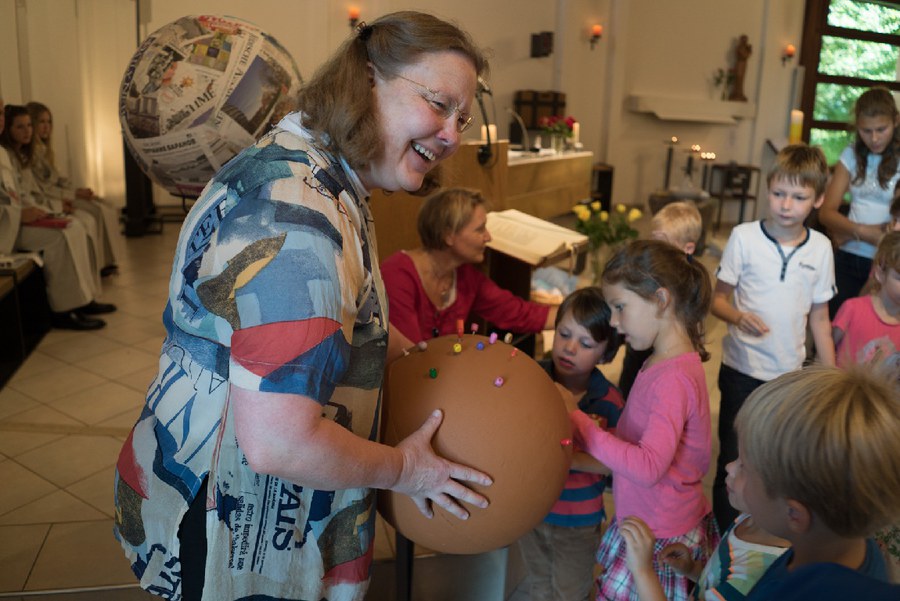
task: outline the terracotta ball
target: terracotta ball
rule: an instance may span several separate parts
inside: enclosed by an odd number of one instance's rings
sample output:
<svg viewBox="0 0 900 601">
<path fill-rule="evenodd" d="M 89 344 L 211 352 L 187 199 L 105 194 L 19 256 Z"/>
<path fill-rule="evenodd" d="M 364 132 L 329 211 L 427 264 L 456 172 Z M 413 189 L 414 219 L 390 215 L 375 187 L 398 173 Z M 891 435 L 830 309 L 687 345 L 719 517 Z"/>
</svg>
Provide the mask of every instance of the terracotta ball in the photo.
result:
<svg viewBox="0 0 900 601">
<path fill-rule="evenodd" d="M 418 544 L 438 552 L 466 554 L 484 552 L 508 545 L 539 524 L 562 493 L 571 460 L 571 428 L 565 405 L 552 379 L 531 357 L 508 344 L 477 335 L 444 336 L 428 341 L 427 350 L 416 350 L 389 365 L 385 384 L 382 434 L 384 443 L 394 445 L 418 429 L 434 409 L 442 409 L 445 418 L 431 442 L 436 453 L 453 461 L 472 466 L 490 475 L 495 482 L 490 486 L 469 485 L 491 501 L 486 510 L 466 505 L 471 517 L 464 522 L 435 505 L 432 520 L 423 516 L 408 496 L 390 491 L 380 491 L 378 509 L 382 516 L 403 535 Z"/>
</svg>

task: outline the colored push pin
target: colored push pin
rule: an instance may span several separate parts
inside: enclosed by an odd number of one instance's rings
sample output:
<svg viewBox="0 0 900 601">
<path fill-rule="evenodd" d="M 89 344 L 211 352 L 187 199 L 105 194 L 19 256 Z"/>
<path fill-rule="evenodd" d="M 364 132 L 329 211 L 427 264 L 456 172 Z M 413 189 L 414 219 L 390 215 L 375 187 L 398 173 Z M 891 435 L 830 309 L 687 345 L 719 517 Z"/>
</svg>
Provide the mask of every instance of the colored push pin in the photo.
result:
<svg viewBox="0 0 900 601">
<path fill-rule="evenodd" d="M 456 324 L 456 330 L 458 338 L 462 338 L 462 337 L 464 333 L 464 320 L 462 319 L 457 319 Z"/>
<path fill-rule="evenodd" d="M 572 446 L 573 442 L 571 438 L 563 438 L 560 442 L 561 446 L 566 447 Z"/>
<path fill-rule="evenodd" d="M 513 337 L 512 333 L 508 332 L 504 337 L 503 341 L 507 344 L 511 343 L 513 339 Z"/>
<path fill-rule="evenodd" d="M 498 376 L 494 381 L 495 388 L 496 387 L 500 387 L 504 384 L 504 380 L 502 377 Z"/>
<path fill-rule="evenodd" d="M 489 337 L 489 343 L 493 345 L 494 344 L 496 343 L 498 338 L 498 334 L 496 332 L 492 332 Z"/>
<path fill-rule="evenodd" d="M 510 357 L 515 357 L 517 354 L 517 349 L 515 348 L 513 348 L 510 354 Z"/>
<path fill-rule="evenodd" d="M 476 323 L 472 323 L 470 326 L 470 330 L 473 335 L 477 333 L 479 329 L 479 325 Z"/>
<path fill-rule="evenodd" d="M 430 368 L 428 373 L 430 378 L 432 379 L 436 379 L 438 375 L 438 370 L 435 368 Z"/>
<path fill-rule="evenodd" d="M 484 350 L 485 346 L 483 342 L 481 341 L 479 341 L 476 345 L 476 349 L 479 350 Z"/>
<path fill-rule="evenodd" d="M 461 353 L 462 349 L 462 345 L 459 343 L 455 343 L 453 346 L 453 351 L 456 355 L 457 354 Z"/>
</svg>

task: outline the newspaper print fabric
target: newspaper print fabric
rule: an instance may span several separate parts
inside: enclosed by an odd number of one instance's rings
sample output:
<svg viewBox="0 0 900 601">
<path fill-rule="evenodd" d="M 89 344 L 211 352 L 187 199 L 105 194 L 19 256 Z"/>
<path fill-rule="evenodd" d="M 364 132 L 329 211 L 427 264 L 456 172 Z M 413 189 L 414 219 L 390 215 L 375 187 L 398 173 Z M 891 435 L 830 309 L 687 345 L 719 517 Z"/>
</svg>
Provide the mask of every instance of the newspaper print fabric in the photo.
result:
<svg viewBox="0 0 900 601">
<path fill-rule="evenodd" d="M 185 222 L 179 241 L 164 320 L 167 332 L 157 376 L 149 388 L 146 407 L 123 448 L 116 470 L 116 532 L 144 588 L 167 599 L 181 599 L 177 526 L 195 494 L 206 494 L 208 551 L 204 598 L 219 600 L 255 598 L 305 600 L 347 600 L 364 598 L 372 555 L 375 517 L 374 494 L 370 489 L 315 490 L 250 470 L 236 440 L 228 396 L 229 381 L 244 389 L 305 395 L 322 403 L 324 416 L 366 439 L 376 439 L 386 344 L 384 298 L 369 212 L 354 174 L 314 149 L 292 114 L 274 131 L 227 165 L 211 182 Z M 210 474 L 207 488 L 200 490 L 205 475 Z"/>
</svg>

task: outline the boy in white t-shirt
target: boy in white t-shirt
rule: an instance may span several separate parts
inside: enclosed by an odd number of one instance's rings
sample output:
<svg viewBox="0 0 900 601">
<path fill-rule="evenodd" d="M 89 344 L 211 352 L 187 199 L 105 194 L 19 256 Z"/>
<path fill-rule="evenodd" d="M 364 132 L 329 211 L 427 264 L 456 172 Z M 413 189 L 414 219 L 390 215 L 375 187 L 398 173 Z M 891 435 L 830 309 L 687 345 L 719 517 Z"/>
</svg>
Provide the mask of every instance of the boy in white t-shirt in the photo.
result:
<svg viewBox="0 0 900 601">
<path fill-rule="evenodd" d="M 827 302 L 836 293 L 832 245 L 824 235 L 807 227 L 804 223 L 812 210 L 822 205 L 827 178 L 827 163 L 820 149 L 802 145 L 791 145 L 780 151 L 768 176 L 769 216 L 762 220 L 738 225 L 733 229 L 716 273 L 717 278 L 711 312 L 728 324 L 728 333 L 723 342 L 723 360 L 718 379 L 721 397 L 718 431 L 720 444 L 716 478 L 713 488 L 713 508 L 720 529 L 724 530 L 738 516 L 727 499 L 725 466 L 737 458 L 737 442 L 733 428 L 734 418 L 744 401 L 757 387 L 783 374 L 801 368 L 806 356 L 805 343 L 808 322 L 819 362 L 834 366 L 835 354 Z"/>
</svg>

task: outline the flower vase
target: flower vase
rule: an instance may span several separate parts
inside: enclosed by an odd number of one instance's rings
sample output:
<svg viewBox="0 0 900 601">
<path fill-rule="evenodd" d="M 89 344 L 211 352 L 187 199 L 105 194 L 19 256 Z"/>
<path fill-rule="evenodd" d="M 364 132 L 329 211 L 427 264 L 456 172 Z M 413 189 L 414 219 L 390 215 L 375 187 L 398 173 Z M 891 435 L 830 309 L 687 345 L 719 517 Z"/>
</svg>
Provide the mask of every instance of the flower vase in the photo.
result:
<svg viewBox="0 0 900 601">
<path fill-rule="evenodd" d="M 623 242 L 617 242 L 612 244 L 601 244 L 598 246 L 591 246 L 589 253 L 589 262 L 591 270 L 591 285 L 596 286 L 600 285 L 603 272 L 607 263 L 612 257 L 625 243 Z"/>
<path fill-rule="evenodd" d="M 555 153 L 560 154 L 564 152 L 566 139 L 564 135 L 557 134 L 553 134 L 551 137 L 551 147 Z"/>
</svg>

